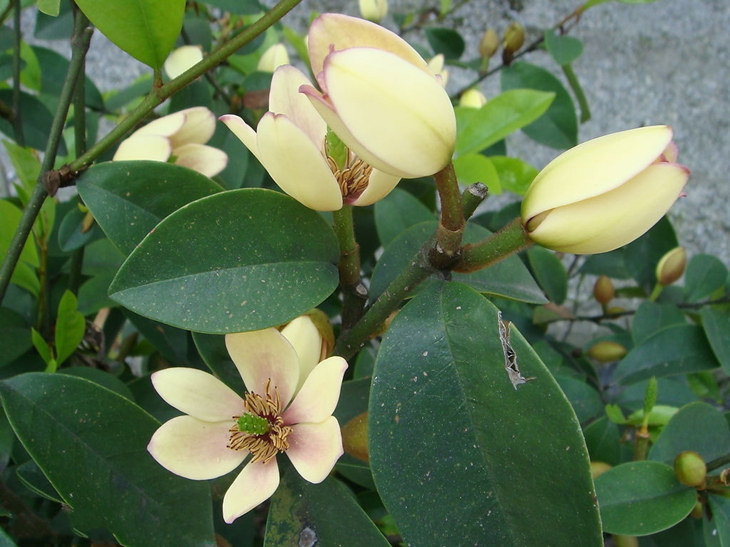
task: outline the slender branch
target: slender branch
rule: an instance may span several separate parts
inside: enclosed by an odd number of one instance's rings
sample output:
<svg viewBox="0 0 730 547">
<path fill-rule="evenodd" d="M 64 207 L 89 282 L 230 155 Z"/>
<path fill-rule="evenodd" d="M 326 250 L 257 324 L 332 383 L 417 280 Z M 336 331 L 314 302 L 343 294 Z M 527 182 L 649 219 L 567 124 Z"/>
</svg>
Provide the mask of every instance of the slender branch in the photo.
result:
<svg viewBox="0 0 730 547">
<path fill-rule="evenodd" d="M 340 248 L 339 270 L 340 284 L 343 290 L 343 298 L 342 325 L 343 329 L 348 329 L 360 318 L 367 298 L 367 290 L 361 281 L 360 272 L 360 259 L 359 246 L 355 240 L 352 206 L 346 204 L 342 209 L 333 212 L 334 222 L 334 229 Z"/>
<path fill-rule="evenodd" d="M 578 102 L 580 113 L 580 122 L 584 123 L 591 119 L 591 113 L 589 104 L 582 87 L 580 84 L 571 64 L 566 64 L 561 67 L 566 78 Z"/>
<path fill-rule="evenodd" d="M 20 57 L 21 41 L 21 10 L 22 12 L 21 0 L 15 0 L 14 21 L 13 83 L 13 85 L 11 121 L 14 129 L 14 135 L 16 143 L 22 147 L 26 146 L 22 124 L 21 92 L 20 69 L 21 61 Z"/>
<path fill-rule="evenodd" d="M 532 244 L 523 226 L 520 218 L 516 218 L 500 230 L 478 243 L 466 245 L 463 249 L 461 259 L 454 267 L 454 271 L 463 272 L 470 272 L 485 268 L 506 257 L 527 247 Z"/>
<path fill-rule="evenodd" d="M 730 454 L 726 454 L 711 461 L 706 463 L 706 467 L 707 471 L 711 471 L 725 465 L 730 464 Z"/>
</svg>

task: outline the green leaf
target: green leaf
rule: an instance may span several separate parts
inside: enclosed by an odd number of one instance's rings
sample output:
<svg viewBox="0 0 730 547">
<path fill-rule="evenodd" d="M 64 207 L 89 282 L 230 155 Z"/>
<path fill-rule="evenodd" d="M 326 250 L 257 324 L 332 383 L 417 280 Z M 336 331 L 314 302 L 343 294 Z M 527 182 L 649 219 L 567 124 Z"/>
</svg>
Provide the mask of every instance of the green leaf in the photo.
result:
<svg viewBox="0 0 730 547">
<path fill-rule="evenodd" d="M 652 376 L 662 377 L 677 374 L 683 374 L 711 369 L 719 365 L 700 326 L 686 324 L 671 326 L 660 330 L 632 349 L 622 360 L 614 371 L 613 380 L 618 381 L 623 384 L 628 384 L 647 379 Z"/>
<path fill-rule="evenodd" d="M 213 335 L 194 332 L 192 335 L 195 345 L 202 359 L 214 375 L 236 392 L 240 394 L 244 393 L 246 389 L 239 371 L 231 359 L 229 354 L 225 345 L 225 337 L 221 335 Z"/>
<path fill-rule="evenodd" d="M 90 229 L 85 232 L 83 230 L 83 225 L 86 215 L 78 207 L 74 206 L 64 215 L 58 228 L 58 237 L 60 249 L 65 252 L 71 252 L 87 244 L 97 236 L 97 230 L 93 224 Z"/>
<path fill-rule="evenodd" d="M 264 546 L 275 547 L 289 545 L 320 545 L 324 546 L 345 545 L 349 547 L 376 547 L 380 545 L 387 547 L 389 544 L 358 504 L 353 494 L 342 483 L 331 477 L 319 484 L 311 484 L 302 479 L 294 469 L 290 468 L 284 475 L 281 483 L 272 498 L 265 533 Z"/>
<path fill-rule="evenodd" d="M 621 460 L 621 438 L 619 429 L 616 423 L 604 416 L 592 422 L 584 430 L 584 435 L 591 461 L 598 461 L 607 463 L 611 465 L 618 465 Z"/>
<path fill-rule="evenodd" d="M 689 450 L 697 452 L 707 462 L 730 453 L 730 427 L 722 413 L 706 403 L 697 401 L 684 406 L 672 417 L 664 428 L 649 452 L 649 459 L 662 462 L 672 465 L 675 458 L 682 451 Z"/>
<path fill-rule="evenodd" d="M 717 257 L 707 254 L 699 254 L 692 257 L 688 263 L 684 278 L 686 299 L 691 302 L 699 301 L 709 297 L 716 291 L 724 286 L 728 278 L 728 270 L 725 266 Z"/>
<path fill-rule="evenodd" d="M 55 99 L 60 96 L 65 76 L 69 69 L 70 63 L 67 59 L 60 54 L 52 50 L 37 46 L 32 46 L 33 53 L 34 52 L 40 67 L 40 90 L 42 94 L 52 97 Z M 87 76 L 85 79 L 85 99 L 87 107 L 96 110 L 104 110 L 104 102 L 100 92 L 93 82 Z"/>
<path fill-rule="evenodd" d="M 0 367 L 4 366 L 11 363 L 31 348 L 33 344 L 31 338 L 31 330 L 25 318 L 16 312 L 8 308 L 0 307 L 0 349 Z"/>
<path fill-rule="evenodd" d="M 426 37 L 435 55 L 439 54 L 443 54 L 446 60 L 455 60 L 459 58 L 463 55 L 465 48 L 465 44 L 464 40 L 458 31 L 449 28 L 437 27 L 426 27 L 425 31 Z"/>
<path fill-rule="evenodd" d="M 36 350 L 47 366 L 47 369 L 56 370 L 56 362 L 54 358 L 52 349 L 39 332 L 35 328 L 31 328 L 31 333 L 32 343 Z"/>
<path fill-rule="evenodd" d="M 517 62 L 503 69 L 501 73 L 501 85 L 503 90 L 511 90 L 524 88 L 552 93 L 554 98 L 546 112 L 532 123 L 522 128 L 523 132 L 537 142 L 558 149 L 565 149 L 577 145 L 577 118 L 574 104 L 568 92 L 560 81 L 548 71 L 540 67 L 524 62 Z"/>
<path fill-rule="evenodd" d="M 28 237 L 21 252 L 18 262 L 11 278 L 11 282 L 27 290 L 36 296 L 39 292 L 40 284 L 36 272 L 39 262 L 38 254 L 32 237 Z M 15 233 L 22 217 L 22 212 L 17 207 L 7 200 L 0 200 L 0 256 L 6 256 Z"/>
<path fill-rule="evenodd" d="M 185 0 L 131 0 L 127 1 L 109 0 L 77 0 L 76 4 L 88 18 L 109 40 L 141 62 L 155 69 L 161 68 L 168 55 L 174 46 L 182 27 L 185 5 Z"/>
<path fill-rule="evenodd" d="M 553 545 L 574 545 L 577 537 L 582 545 L 603 545 L 590 475 L 587 453 L 576 417 L 554 379 L 518 331 L 512 329 L 511 342 L 524 376 L 536 378 L 515 390 L 506 372 L 495 307 L 473 290 L 458 283 L 445 283 L 412 299 L 396 316 L 381 345 L 376 362 L 370 396 L 369 417 L 370 464 L 379 493 L 409 545 L 432 545 L 473 544 L 496 545 L 543 545 L 547 539 Z"/>
<path fill-rule="evenodd" d="M 162 162 L 146 161 L 124 161 L 96 164 L 82 173 L 77 182 L 78 191 L 104 232 L 125 254 L 129 254 L 144 237 L 164 218 L 186 204 L 221 191 L 221 187 L 207 177 L 187 168 Z"/>
<path fill-rule="evenodd" d="M 673 468 L 665 464 L 652 461 L 634 461 L 614 467 L 596 478 L 595 484 L 604 531 L 615 534 L 641 536 L 652 534 L 668 528 L 685 518 L 694 506 L 696 501 L 696 490 L 680 484 L 676 478 Z"/>
<path fill-rule="evenodd" d="M 146 445 L 159 424 L 150 416 L 128 400 L 90 381 L 63 374 L 30 373 L 17 376 L 0 384 L 3 407 L 18 438 L 67 505 L 74 525 L 84 532 L 105 527 L 124 545 L 214 545 L 210 494 L 207 484 L 177 477 L 160 466 L 147 454 Z"/>
<path fill-rule="evenodd" d="M 490 194 L 501 194 L 502 190 L 499 176 L 495 167 L 491 160 L 483 155 L 478 153 L 471 153 L 456 158 L 453 163 L 458 180 L 462 185 L 467 185 L 480 182 L 487 186 Z"/>
<path fill-rule="evenodd" d="M 718 541 L 720 546 L 725 546 L 730 544 L 730 499 L 722 495 L 711 494 L 708 497 L 709 507 L 712 513 L 713 517 L 712 521 L 704 518 L 705 533 Z M 708 541 L 706 545 L 711 545 Z"/>
<path fill-rule="evenodd" d="M 22 112 L 22 128 L 27 146 L 38 150 L 45 150 L 49 129 L 53 122 L 53 116 L 44 103 L 31 94 L 21 91 L 20 98 L 20 108 Z M 15 135 L 14 128 L 4 115 L 0 120 L 0 131 L 13 139 Z M 0 101 L 8 105 L 13 104 L 11 89 L 0 89 Z M 67 154 L 65 143 L 61 138 L 59 149 L 59 155 Z"/>
<path fill-rule="evenodd" d="M 702 319 L 702 325 L 706 336 L 715 355 L 726 373 L 730 373 L 730 316 L 713 307 L 705 307 L 700 310 L 700 316 Z"/>
<path fill-rule="evenodd" d="M 554 252 L 539 246 L 532 246 L 526 253 L 530 268 L 532 274 L 551 302 L 562 304 L 567 296 L 567 283 L 568 279 L 567 272 L 561 261 Z"/>
<path fill-rule="evenodd" d="M 486 103 L 479 111 L 472 108 L 459 107 L 455 108 L 458 130 L 455 154 L 459 156 L 474 152 L 478 152 L 503 139 L 508 135 L 532 122 L 543 114 L 548 108 L 555 97 L 555 93 L 526 89 L 514 89 L 500 94 Z"/>
<path fill-rule="evenodd" d="M 333 232 L 320 215 L 281 193 L 260 189 L 240 189 L 216 194 L 191 203 L 167 217 L 144 239 L 123 264 L 109 289 L 112 298 L 138 314 L 179 328 L 215 334 L 260 329 L 283 323 L 318 305 L 331 294 L 338 282 L 337 268 L 338 246 Z"/>
<path fill-rule="evenodd" d="M 663 304 L 647 301 L 642 301 L 635 313 L 631 329 L 635 345 L 641 344 L 650 336 L 663 329 L 675 325 L 683 325 L 687 323 L 686 319 L 682 311 L 675 306 L 670 304 Z"/>
<path fill-rule="evenodd" d="M 534 167 L 521 159 L 502 156 L 490 156 L 490 160 L 496 169 L 499 177 L 500 184 L 502 189 L 510 191 L 518 195 L 524 195 L 537 174 L 538 170 Z"/>
<path fill-rule="evenodd" d="M 83 339 L 86 327 L 86 322 L 84 316 L 77 310 L 77 298 L 71 291 L 65 290 L 58 307 L 55 329 L 55 344 L 57 365 L 61 365 L 68 357 L 72 355 Z"/>
<path fill-rule="evenodd" d="M 60 12 L 60 0 L 38 0 L 37 4 L 39 11 L 51 16 L 58 16 Z"/>
<path fill-rule="evenodd" d="M 583 50 L 583 43 L 578 39 L 571 36 L 560 36 L 552 29 L 545 30 L 545 44 L 548 51 L 558 65 L 563 66 L 571 63 L 580 57 Z"/>
<path fill-rule="evenodd" d="M 547 302 L 542 292 L 518 256 L 510 256 L 488 268 L 469 273 L 453 273 L 453 279 L 469 285 L 480 292 L 531 303 L 541 304 Z M 387 286 L 410 262 L 423 243 L 435 232 L 438 222 L 434 220 L 417 224 L 402 232 L 386 249 L 378 261 L 372 275 L 370 290 L 370 299 L 374 300 L 385 290 Z M 474 243 L 487 237 L 491 232 L 479 225 L 472 223 L 467 223 L 464 235 L 464 243 Z M 435 282 L 434 277 L 420 285 L 418 291 L 423 290 Z"/>
<path fill-rule="evenodd" d="M 667 217 L 665 216 L 645 234 L 624 248 L 624 257 L 627 268 L 630 274 L 644 290 L 649 295 L 656 281 L 655 273 L 656 265 L 665 253 L 678 246 L 676 234 L 673 227 Z"/>
<path fill-rule="evenodd" d="M 396 188 L 383 199 L 374 204 L 374 218 L 379 241 L 385 247 L 402 232 L 411 226 L 421 222 L 434 219 L 434 214 L 419 200 L 407 191 Z"/>
<path fill-rule="evenodd" d="M 604 407 L 599 394 L 597 390 L 582 380 L 563 375 L 557 375 L 555 378 L 563 392 L 570 402 L 580 423 L 585 423 L 598 415 L 603 413 Z"/>
</svg>

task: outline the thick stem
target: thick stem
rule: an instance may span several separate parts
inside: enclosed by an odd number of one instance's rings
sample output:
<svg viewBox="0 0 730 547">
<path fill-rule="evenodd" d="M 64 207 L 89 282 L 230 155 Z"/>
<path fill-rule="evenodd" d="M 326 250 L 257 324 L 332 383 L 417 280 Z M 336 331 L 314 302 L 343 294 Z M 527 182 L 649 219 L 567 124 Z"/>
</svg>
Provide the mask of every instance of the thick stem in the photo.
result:
<svg viewBox="0 0 730 547">
<path fill-rule="evenodd" d="M 334 230 L 339 243 L 340 255 L 338 267 L 339 271 L 340 282 L 343 292 L 342 329 L 349 329 L 360 317 L 367 298 L 367 290 L 361 281 L 360 272 L 360 258 L 359 247 L 355 238 L 352 206 L 345 205 L 342 209 L 333 212 L 334 224 Z"/>
<path fill-rule="evenodd" d="M 454 271 L 463 272 L 472 272 L 489 266 L 516 252 L 528 247 L 532 243 L 525 230 L 520 218 L 516 218 L 500 230 L 478 243 L 466 245 L 463 249 L 461 259 L 454 267 Z"/>
<path fill-rule="evenodd" d="M 436 234 L 436 243 L 429 252 L 428 258 L 431 265 L 440 270 L 444 270 L 450 267 L 458 258 L 461 248 L 461 244 L 465 222 L 462 208 L 461 195 L 454 169 L 453 164 L 449 163 L 446 167 L 434 175 L 440 200 L 441 210 L 441 219 Z"/>
<path fill-rule="evenodd" d="M 485 200 L 488 195 L 488 190 L 487 186 L 480 182 L 477 182 L 466 188 L 461 197 L 462 203 L 462 210 L 465 220 L 468 220 L 474 213 L 477 207 Z"/>
</svg>

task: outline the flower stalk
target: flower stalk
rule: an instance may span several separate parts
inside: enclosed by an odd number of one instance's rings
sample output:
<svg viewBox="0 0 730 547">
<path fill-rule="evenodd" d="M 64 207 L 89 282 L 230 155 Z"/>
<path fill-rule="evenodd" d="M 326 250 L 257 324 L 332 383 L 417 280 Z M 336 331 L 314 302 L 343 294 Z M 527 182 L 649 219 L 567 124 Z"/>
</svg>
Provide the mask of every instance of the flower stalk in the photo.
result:
<svg viewBox="0 0 730 547">
<path fill-rule="evenodd" d="M 360 259 L 359 246 L 355 239 L 352 206 L 346 204 L 342 209 L 333 211 L 334 229 L 340 247 L 340 255 L 338 267 L 340 282 L 343 292 L 343 298 L 342 323 L 343 329 L 348 329 L 360 318 L 367 298 L 367 290 L 361 281 L 360 272 Z"/>
<path fill-rule="evenodd" d="M 461 196 L 453 164 L 451 162 L 445 167 L 434 175 L 441 205 L 441 219 L 436 234 L 436 242 L 429 252 L 429 261 L 432 266 L 440 270 L 446 269 L 457 259 L 461 249 L 461 244 L 465 222 L 462 206 Z"/>
<path fill-rule="evenodd" d="M 528 247 L 532 244 L 520 219 L 516 218 L 500 230 L 489 237 L 477 243 L 465 245 L 462 251 L 461 258 L 454 267 L 454 271 L 465 273 L 479 270 L 489 266 L 512 254 Z"/>
</svg>

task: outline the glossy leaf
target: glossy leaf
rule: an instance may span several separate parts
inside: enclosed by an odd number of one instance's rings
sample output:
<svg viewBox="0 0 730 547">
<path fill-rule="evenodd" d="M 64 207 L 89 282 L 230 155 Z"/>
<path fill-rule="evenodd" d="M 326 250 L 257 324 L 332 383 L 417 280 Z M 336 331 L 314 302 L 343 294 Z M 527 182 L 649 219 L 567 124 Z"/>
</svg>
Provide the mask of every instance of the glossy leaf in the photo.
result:
<svg viewBox="0 0 730 547">
<path fill-rule="evenodd" d="M 538 169 L 518 158 L 514 158 L 503 156 L 493 156 L 489 159 L 496 169 L 499 177 L 501 188 L 512 192 L 518 195 L 524 195 L 533 180 L 538 173 Z"/>
<path fill-rule="evenodd" d="M 8 308 L 0 307 L 0 347 L 3 349 L 0 352 L 0 367 L 13 362 L 14 360 L 22 355 L 32 347 L 31 334 L 30 327 L 23 316 Z"/>
<path fill-rule="evenodd" d="M 34 52 L 41 68 L 40 72 L 41 84 L 40 89 L 41 93 L 54 97 L 60 96 L 65 76 L 69 69 L 70 62 L 62 55 L 50 49 L 37 46 L 31 46 Z M 85 99 L 87 107 L 97 110 L 104 110 L 104 105 L 102 95 L 98 89 L 90 79 L 86 76 L 85 81 Z"/>
<path fill-rule="evenodd" d="M 214 375 L 239 394 L 245 393 L 246 389 L 240 374 L 234 363 L 232 361 L 225 345 L 225 337 L 221 335 L 214 335 L 199 333 L 192 334 L 196 349 L 207 366 Z"/>
<path fill-rule="evenodd" d="M 574 545 L 577 537 L 583 545 L 602 545 L 597 509 L 594 502 L 586 448 L 573 411 L 551 375 L 516 329 L 511 329 L 511 342 L 524 375 L 537 378 L 515 390 L 504 368 L 504 355 L 498 330 L 496 308 L 472 289 L 457 283 L 444 283 L 414 298 L 397 314 L 379 349 L 371 390 L 369 416 L 370 464 L 379 493 L 407 543 L 415 545 L 450 545 L 458 538 L 458 544 L 513 545 Z"/>
<path fill-rule="evenodd" d="M 705 307 L 700 310 L 700 315 L 702 319 L 702 325 L 713 352 L 724 369 L 726 373 L 730 373 L 730 316 L 712 307 Z"/>
<path fill-rule="evenodd" d="M 181 31 L 185 7 L 185 0 L 138 0 L 121 2 L 117 0 L 77 0 L 76 4 L 94 25 L 113 43 L 141 62 L 155 69 L 160 69 L 172 49 Z"/>
<path fill-rule="evenodd" d="M 58 231 L 59 247 L 65 252 L 71 252 L 85 245 L 96 237 L 96 227 L 93 223 L 89 229 L 84 232 L 84 223 L 86 214 L 80 211 L 78 207 L 74 206 L 63 216 Z"/>
<path fill-rule="evenodd" d="M 638 536 L 648 535 L 669 528 L 686 517 L 694 506 L 696 499 L 696 490 L 680 484 L 676 478 L 673 468 L 666 464 L 652 461 L 634 461 L 614 467 L 597 477 L 595 483 L 604 531 L 615 534 Z"/>
<path fill-rule="evenodd" d="M 563 304 L 567 295 L 567 284 L 568 280 L 567 271 L 560 260 L 554 252 L 539 246 L 532 246 L 526 253 L 532 274 L 552 303 Z"/>
<path fill-rule="evenodd" d="M 678 246 L 677 236 L 671 223 L 666 216 L 661 219 L 645 234 L 625 247 L 623 251 L 626 267 L 630 274 L 649 295 L 656 281 L 655 273 L 656 265 L 665 253 Z"/>
<path fill-rule="evenodd" d="M 532 303 L 547 303 L 543 293 L 518 257 L 512 255 L 488 268 L 467 274 L 453 273 L 453 279 L 469 285 L 480 292 Z M 370 297 L 372 301 L 382 293 L 390 282 L 406 267 L 420 247 L 436 231 L 437 221 L 428 221 L 412 226 L 401 234 L 388 246 L 378 262 L 371 278 Z M 487 229 L 473 223 L 468 223 L 464 235 L 464 243 L 476 242 L 491 234 Z M 433 283 L 433 279 L 423 282 L 419 289 L 421 290 Z"/>
<path fill-rule="evenodd" d="M 11 282 L 27 290 L 36 296 L 40 289 L 40 283 L 35 269 L 39 266 L 39 259 L 33 238 L 29 238 L 24 245 L 15 269 L 11 277 Z M 6 256 L 15 233 L 22 217 L 22 212 L 17 207 L 7 200 L 0 200 L 0 255 Z"/>
<path fill-rule="evenodd" d="M 667 376 L 675 374 L 683 374 L 711 369 L 719 365 L 700 326 L 685 324 L 687 325 L 674 325 L 658 331 L 631 350 L 618 365 L 613 374 L 613 379 L 623 384 L 628 384 L 654 376 Z"/>
<path fill-rule="evenodd" d="M 704 523 L 706 534 L 718 541 L 721 546 L 725 546 L 730 545 L 730 499 L 722 495 L 710 494 L 708 497 L 709 506 L 713 516 L 712 522 L 705 518 Z"/>
<path fill-rule="evenodd" d="M 22 127 L 26 146 L 39 150 L 45 150 L 49 129 L 53 122 L 53 116 L 44 103 L 31 94 L 21 91 L 20 98 L 20 108 L 23 112 L 22 119 Z M 9 137 L 14 138 L 14 130 L 10 122 L 4 116 L 0 118 L 0 131 Z M 11 89 L 0 89 L 0 102 L 8 105 L 13 104 Z M 59 154 L 66 154 L 65 142 L 61 139 L 59 150 Z"/>
<path fill-rule="evenodd" d="M 208 178 L 190 169 L 162 162 L 144 161 L 125 161 L 96 164 L 82 173 L 77 182 L 77 187 L 82 198 L 105 233 L 123 253 L 129 254 L 144 237 L 164 218 L 181 207 L 193 201 L 221 191 L 221 187 Z"/>
<path fill-rule="evenodd" d="M 311 484 L 302 479 L 291 467 L 282 477 L 282 481 L 272 499 L 266 526 L 264 545 L 274 547 L 289 545 L 346 545 L 350 547 L 366 547 L 389 546 L 388 542 L 360 507 L 352 494 L 342 483 L 331 477 L 319 484 Z"/>
<path fill-rule="evenodd" d="M 684 278 L 685 286 L 685 293 L 687 301 L 698 301 L 709 297 L 716 291 L 724 286 L 728 278 L 728 270 L 725 266 L 717 257 L 707 254 L 699 254 L 692 257 L 688 263 Z"/>
<path fill-rule="evenodd" d="M 503 90 L 527 89 L 538 90 L 554 94 L 554 98 L 546 112 L 532 123 L 522 128 L 523 132 L 537 142 L 558 149 L 565 149 L 577 145 L 577 118 L 574 105 L 569 93 L 558 79 L 550 72 L 540 67 L 524 62 L 517 62 L 503 69 L 501 73 L 501 84 Z"/>
<path fill-rule="evenodd" d="M 554 93 L 527 89 L 516 89 L 507 91 L 488 101 L 483 107 L 478 110 L 462 107 L 455 107 L 458 130 L 456 144 L 456 156 L 481 151 L 535 120 L 547 110 L 555 97 Z"/>
<path fill-rule="evenodd" d="M 86 328 L 86 322 L 84 316 L 77 310 L 77 298 L 72 292 L 67 290 L 64 293 L 59 304 L 55 329 L 55 339 L 56 359 L 58 365 L 62 364 L 69 356 L 71 356 L 83 339 Z"/>
<path fill-rule="evenodd" d="M 453 29 L 440 27 L 426 27 L 425 32 L 426 38 L 434 53 L 435 54 L 443 54 L 446 60 L 457 60 L 464 52 L 465 48 L 465 44 L 464 40 L 459 32 Z"/>
<path fill-rule="evenodd" d="M 420 201 L 409 192 L 396 188 L 383 199 L 374 204 L 374 218 L 379 241 L 383 246 L 387 246 L 393 239 L 406 229 L 415 224 L 434 219 L 434 214 Z"/>
<path fill-rule="evenodd" d="M 667 304 L 661 304 L 643 300 L 636 311 L 632 325 L 632 334 L 635 344 L 637 345 L 643 342 L 652 335 L 664 328 L 676 325 L 682 325 L 687 323 L 685 316 L 680 309 L 673 305 Z"/>
<path fill-rule="evenodd" d="M 491 160 L 483 155 L 477 153 L 473 153 L 457 157 L 453 163 L 457 178 L 461 184 L 467 185 L 479 182 L 486 186 L 491 194 L 500 194 L 502 190 L 499 176 L 495 167 Z"/>
<path fill-rule="evenodd" d="M 620 463 L 621 453 L 620 434 L 618 425 L 604 416 L 592 422 L 584 430 L 584 435 L 589 452 L 591 461 L 598 461 L 607 463 L 611 465 L 617 465 Z"/>
<path fill-rule="evenodd" d="M 697 401 L 682 407 L 670 420 L 664 428 L 649 452 L 649 459 L 663 462 L 672 465 L 675 457 L 682 451 L 689 450 L 697 452 L 707 462 L 730 453 L 730 427 L 722 413 L 709 404 Z"/>
<path fill-rule="evenodd" d="M 283 323 L 321 303 L 334 289 L 338 282 L 337 268 L 338 248 L 333 232 L 320 215 L 281 193 L 260 189 L 242 189 L 219 193 L 192 203 L 167 217 L 136 248 L 121 267 L 109 290 L 112 298 L 136 313 L 179 328 L 216 334 L 260 329 Z"/>
<path fill-rule="evenodd" d="M 210 494 L 206 484 L 183 479 L 172 474 L 157 464 L 146 452 L 146 445 L 159 423 L 128 400 L 90 381 L 62 374 L 31 373 L 18 376 L 0 383 L 0 392 L 4 409 L 17 436 L 67 505 L 74 525 L 85 532 L 105 527 L 123 544 L 135 545 L 164 544 L 187 545 L 214 545 Z"/>
</svg>

